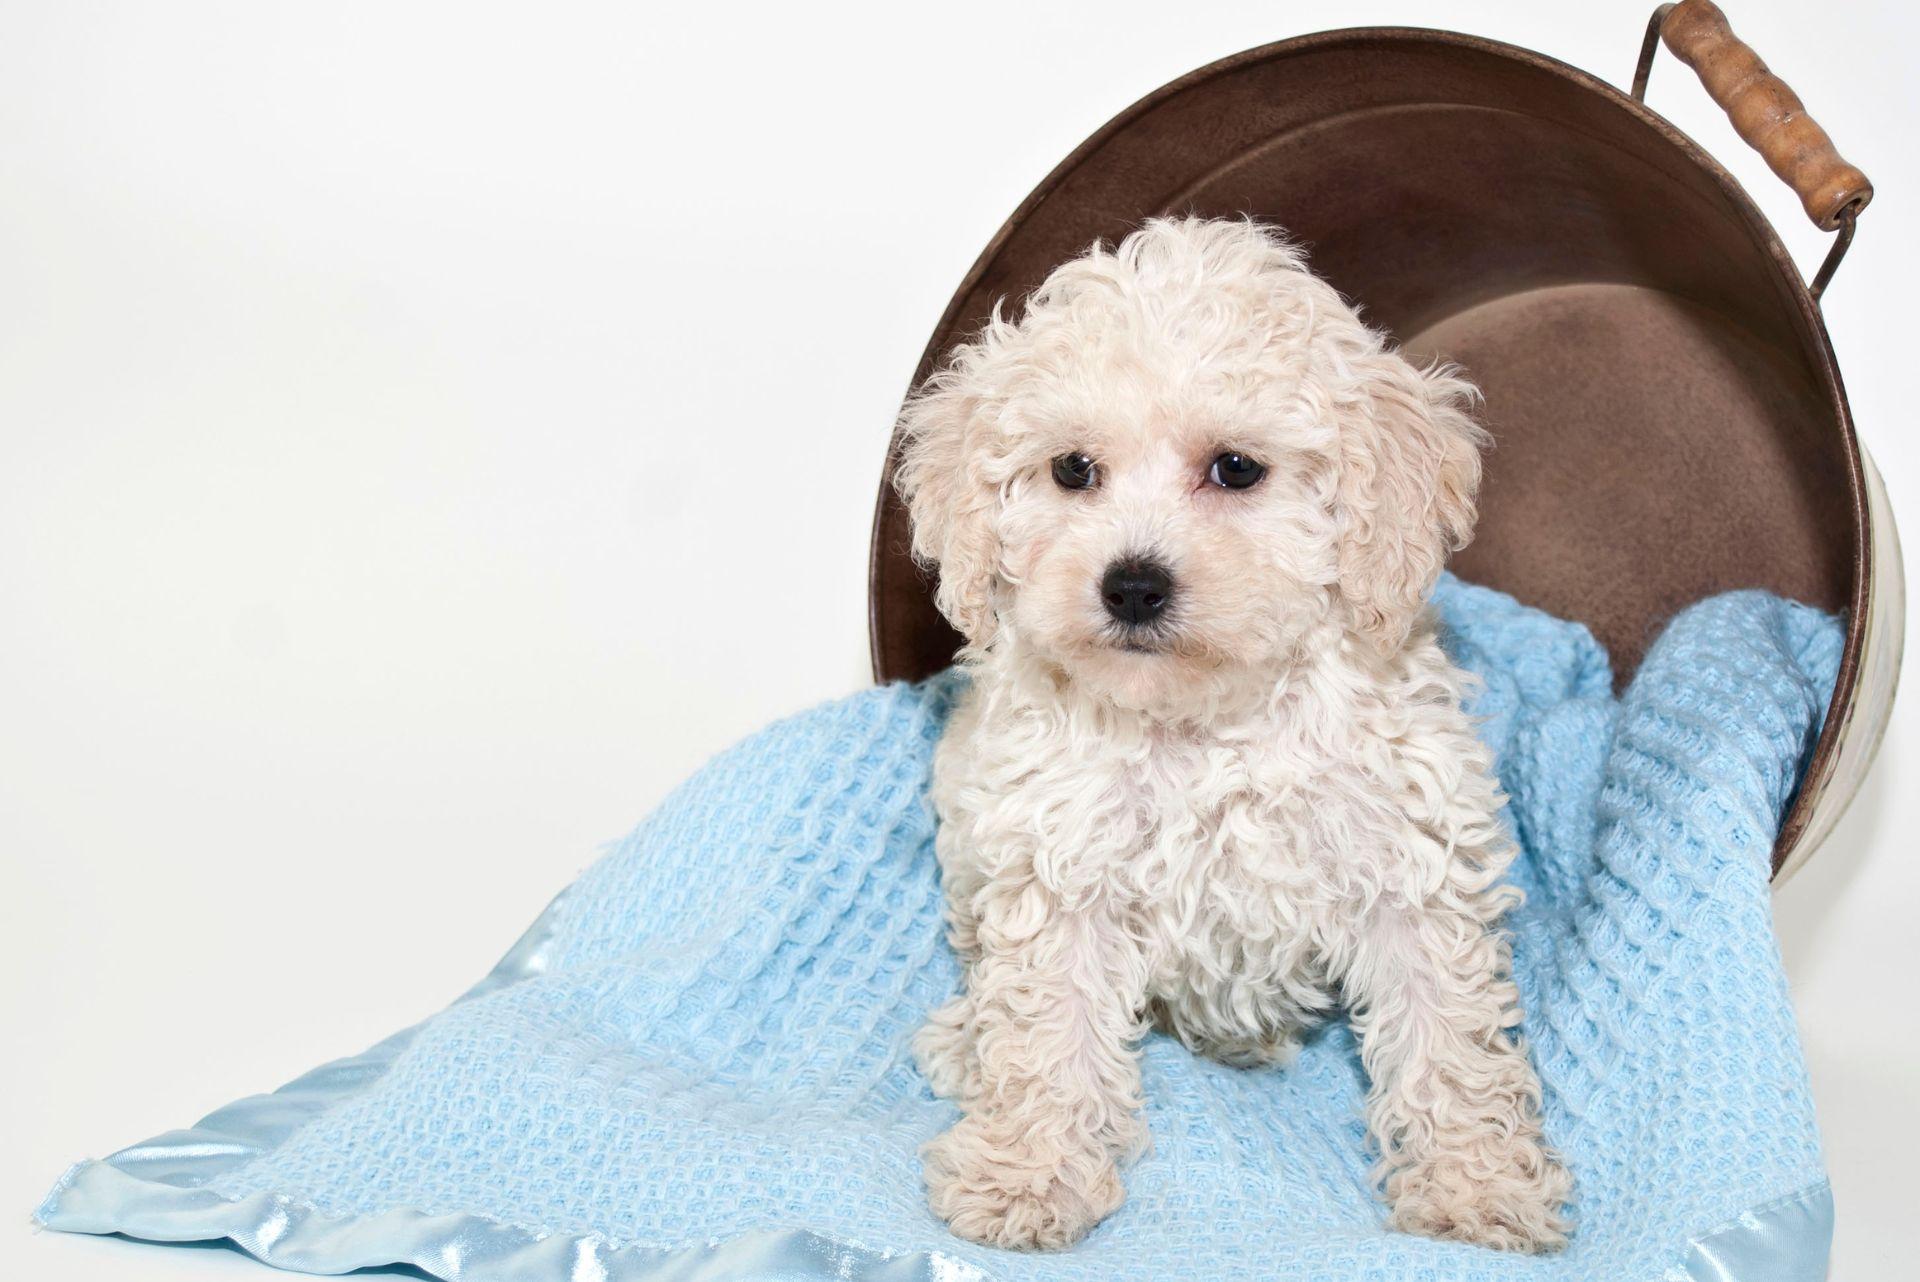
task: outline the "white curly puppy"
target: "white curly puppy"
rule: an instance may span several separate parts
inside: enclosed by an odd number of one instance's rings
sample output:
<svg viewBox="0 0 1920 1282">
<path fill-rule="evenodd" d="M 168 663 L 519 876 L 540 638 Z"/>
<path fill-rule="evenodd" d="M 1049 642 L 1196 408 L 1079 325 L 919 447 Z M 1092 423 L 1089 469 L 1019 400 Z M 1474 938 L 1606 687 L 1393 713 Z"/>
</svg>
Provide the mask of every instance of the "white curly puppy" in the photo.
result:
<svg viewBox="0 0 1920 1282">
<path fill-rule="evenodd" d="M 1146 1144 L 1135 1043 L 1153 1020 L 1197 1051 L 1244 1065 L 1285 1063 L 1308 1026 L 1344 1005 L 1359 1036 L 1393 1226 L 1518 1251 L 1559 1246 L 1570 1180 L 1541 1137 L 1538 1081 L 1511 1030 L 1520 1016 L 1499 918 L 1518 896 L 1496 882 L 1514 849 L 1496 817 L 1502 798 L 1460 702 L 1464 678 L 1439 650 L 1423 604 L 1449 551 L 1470 535 L 1483 434 L 1467 414 L 1474 391 L 1448 370 L 1421 372 L 1387 347 L 1278 235 L 1248 221 L 1160 220 L 1055 270 L 1014 321 L 997 316 L 908 402 L 897 482 L 912 515 L 915 556 L 939 569 L 939 606 L 964 635 L 970 685 L 937 752 L 933 785 L 951 937 L 966 967 L 966 991 L 935 1013 L 914 1048 L 931 1083 L 963 1106 L 963 1119 L 923 1151 L 932 1206 L 960 1236 L 1005 1247 L 1058 1248 L 1077 1239 L 1123 1201 L 1119 1165 Z"/>
</svg>

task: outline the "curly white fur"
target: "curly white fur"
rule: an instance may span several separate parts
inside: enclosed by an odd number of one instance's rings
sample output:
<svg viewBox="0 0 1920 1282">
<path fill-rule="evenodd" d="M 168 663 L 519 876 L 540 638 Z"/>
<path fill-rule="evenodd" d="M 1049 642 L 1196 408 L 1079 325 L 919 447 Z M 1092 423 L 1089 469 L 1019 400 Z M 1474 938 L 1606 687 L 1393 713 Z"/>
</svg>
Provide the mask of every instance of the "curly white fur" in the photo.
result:
<svg viewBox="0 0 1920 1282">
<path fill-rule="evenodd" d="M 1519 1251 L 1560 1245 L 1570 1180 L 1540 1134 L 1538 1082 L 1512 1030 L 1519 1017 L 1500 917 L 1517 897 L 1497 880 L 1512 854 L 1488 757 L 1460 708 L 1464 678 L 1439 651 L 1423 604 L 1449 550 L 1470 534 L 1483 435 L 1468 415 L 1474 392 L 1449 369 L 1418 370 L 1388 348 L 1279 236 L 1249 221 L 1161 220 L 1055 270 L 1015 320 L 996 317 L 908 402 L 898 484 L 912 512 L 916 555 L 940 569 L 939 605 L 965 636 L 970 686 L 936 755 L 934 793 L 952 939 L 966 966 L 966 992 L 934 1014 L 915 1047 L 930 1082 L 963 1105 L 963 1120 L 924 1149 L 931 1204 L 960 1236 L 1009 1247 L 1063 1247 L 1123 1201 L 1120 1166 L 1145 1145 L 1135 1044 L 1152 1020 L 1198 1051 L 1241 1064 L 1284 1063 L 1306 1027 L 1340 1006 L 1349 1010 L 1371 1081 L 1367 1113 L 1394 1226 Z M 1100 577 L 1115 559 L 1148 554 L 1171 568 L 1175 586 L 1152 652 L 1124 646 L 1101 603 Z M 1207 484 L 1209 462 L 1228 449 L 1261 461 L 1268 474 L 1244 492 Z M 1070 492 L 1050 479 L 1050 460 L 1073 451 L 1097 460 L 1098 485 Z"/>
</svg>

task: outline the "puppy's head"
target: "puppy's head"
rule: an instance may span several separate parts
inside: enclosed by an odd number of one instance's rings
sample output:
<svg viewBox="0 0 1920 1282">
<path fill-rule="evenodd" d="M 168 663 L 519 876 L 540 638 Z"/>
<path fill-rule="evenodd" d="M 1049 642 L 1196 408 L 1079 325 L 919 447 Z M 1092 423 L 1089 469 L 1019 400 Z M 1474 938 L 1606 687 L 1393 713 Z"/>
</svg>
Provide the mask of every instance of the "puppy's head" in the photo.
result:
<svg viewBox="0 0 1920 1282">
<path fill-rule="evenodd" d="M 1020 645 L 1092 693 L 1132 707 L 1177 711 L 1201 708 L 1232 685 L 1266 682 L 1294 658 L 1305 635 L 1329 620 L 1383 651 L 1402 645 L 1449 551 L 1471 533 L 1483 435 L 1468 416 L 1473 390 L 1446 370 L 1422 372 L 1391 351 L 1277 234 L 1248 221 L 1154 220 L 1109 251 L 1101 246 L 1052 272 L 1016 320 L 996 316 L 908 401 L 896 480 L 912 516 L 915 557 L 939 568 L 938 605 L 977 653 Z"/>
</svg>

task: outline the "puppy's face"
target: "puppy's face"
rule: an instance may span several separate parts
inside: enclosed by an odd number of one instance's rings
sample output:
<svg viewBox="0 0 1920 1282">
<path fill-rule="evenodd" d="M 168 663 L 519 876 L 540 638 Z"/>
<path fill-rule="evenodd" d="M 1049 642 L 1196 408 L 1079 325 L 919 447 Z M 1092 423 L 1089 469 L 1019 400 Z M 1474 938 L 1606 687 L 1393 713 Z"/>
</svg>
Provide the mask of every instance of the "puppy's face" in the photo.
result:
<svg viewBox="0 0 1920 1282">
<path fill-rule="evenodd" d="M 1000 559 L 997 609 L 1012 635 L 1085 686 L 1131 706 L 1165 706 L 1237 672 L 1269 670 L 1283 661 L 1296 639 L 1326 612 L 1338 569 L 1332 436 L 1303 400 L 1294 379 L 1257 377 L 1242 354 L 1209 356 L 1175 332 L 1147 344 L 1097 342 L 1089 334 L 1035 334 L 1050 351 L 1045 376 L 1017 379 L 1004 406 L 1013 429 L 1003 459 L 1010 472 L 994 523 Z"/>
<path fill-rule="evenodd" d="M 1235 689 L 1270 684 L 1316 626 L 1330 619 L 1385 649 L 1401 643 L 1450 546 L 1470 528 L 1480 435 L 1462 411 L 1470 390 L 1445 375 L 1424 375 L 1393 354 L 1272 234 L 1248 222 L 1152 222 L 1111 253 L 1098 249 L 1054 272 L 1015 324 L 997 318 L 907 405 L 899 483 L 914 520 L 916 554 L 941 567 L 940 605 L 977 649 L 1021 645 L 1091 693 L 1129 707 L 1196 715 Z"/>
</svg>

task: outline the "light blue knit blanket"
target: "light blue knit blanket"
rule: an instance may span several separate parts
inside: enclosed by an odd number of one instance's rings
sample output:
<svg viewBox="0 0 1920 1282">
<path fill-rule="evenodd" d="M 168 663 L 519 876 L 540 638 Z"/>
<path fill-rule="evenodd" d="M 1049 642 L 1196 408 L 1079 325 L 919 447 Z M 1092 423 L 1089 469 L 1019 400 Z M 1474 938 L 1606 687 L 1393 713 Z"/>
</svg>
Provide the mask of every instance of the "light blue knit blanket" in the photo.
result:
<svg viewBox="0 0 1920 1282">
<path fill-rule="evenodd" d="M 1675 619 L 1618 702 L 1605 656 L 1586 630 L 1449 579 L 1436 594 L 1453 655 L 1485 680 L 1476 706 L 1508 792 L 1527 906 L 1511 920 L 1527 1030 L 1545 1085 L 1547 1131 L 1575 1171 L 1577 1230 L 1564 1254 L 1534 1259 L 1389 1233 L 1370 1179 L 1353 1038 L 1336 1021 L 1286 1070 L 1237 1070 L 1198 1059 L 1158 1035 L 1143 1050 L 1152 1152 L 1128 1171 L 1128 1203 L 1074 1250 L 1047 1256 L 1006 1253 L 955 1240 L 927 1210 L 915 1149 L 953 1119 L 910 1062 L 908 1038 L 959 979 L 943 935 L 926 781 L 954 679 L 873 689 L 780 722 L 716 758 L 565 892 L 488 979 L 447 1011 L 365 1053 L 65 1176 L 37 1213 L 52 1228 L 166 1240 L 231 1239 L 271 1264 L 326 1273 L 403 1261 L 441 1278 L 536 1282 L 692 1278 L 1173 1279 L 1806 1279 L 1823 1278 L 1830 1212 L 1805 1070 L 1770 920 L 1767 858 L 1836 675 L 1843 634 L 1833 618 L 1756 592 L 1712 598 Z"/>
</svg>

